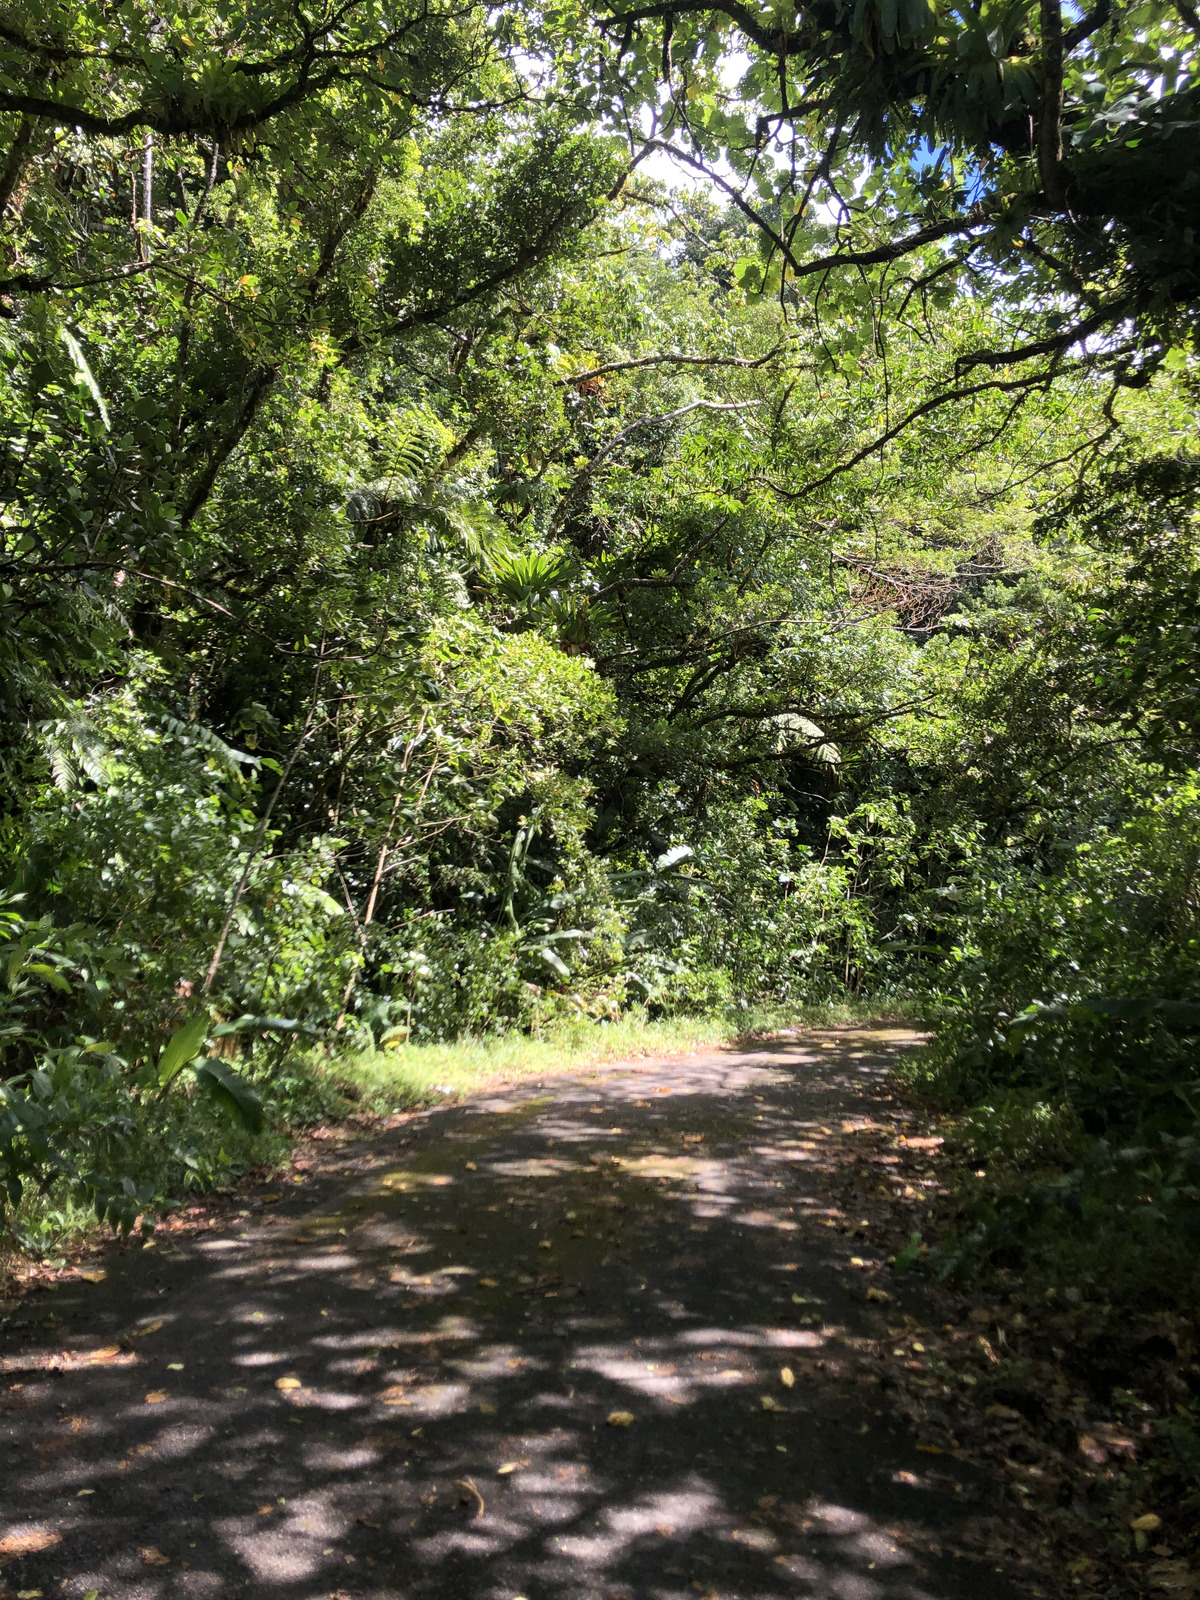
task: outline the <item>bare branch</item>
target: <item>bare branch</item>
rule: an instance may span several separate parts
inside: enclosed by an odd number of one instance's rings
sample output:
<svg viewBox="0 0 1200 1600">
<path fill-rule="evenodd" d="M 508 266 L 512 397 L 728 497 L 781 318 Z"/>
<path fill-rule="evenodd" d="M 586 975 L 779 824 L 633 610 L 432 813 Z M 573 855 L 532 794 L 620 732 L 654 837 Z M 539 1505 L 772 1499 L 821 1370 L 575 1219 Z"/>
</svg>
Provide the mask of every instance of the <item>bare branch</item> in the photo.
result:
<svg viewBox="0 0 1200 1600">
<path fill-rule="evenodd" d="M 777 345 L 763 356 L 755 358 L 709 356 L 688 356 L 680 354 L 658 354 L 646 357 L 612 362 L 582 371 L 560 380 L 560 386 L 568 386 L 611 373 L 662 365 L 713 367 L 733 367 L 753 370 L 766 365 L 785 348 L 786 341 Z"/>
</svg>

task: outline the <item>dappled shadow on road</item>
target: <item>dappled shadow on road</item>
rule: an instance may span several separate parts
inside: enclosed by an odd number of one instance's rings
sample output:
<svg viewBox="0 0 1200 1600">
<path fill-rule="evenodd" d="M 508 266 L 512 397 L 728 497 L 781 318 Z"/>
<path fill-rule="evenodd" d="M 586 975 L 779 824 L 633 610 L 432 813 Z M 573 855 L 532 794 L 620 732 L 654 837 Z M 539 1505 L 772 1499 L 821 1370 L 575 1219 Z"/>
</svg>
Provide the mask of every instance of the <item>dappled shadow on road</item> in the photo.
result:
<svg viewBox="0 0 1200 1600">
<path fill-rule="evenodd" d="M 1009 1593 L 992 1567 L 961 1555 L 987 1492 L 957 1460 L 922 1453 L 890 1426 L 859 1343 L 886 1313 L 866 1297 L 870 1264 L 830 1196 L 835 1131 L 880 1125 L 871 1085 L 912 1036 L 841 1032 L 561 1081 L 443 1111 L 343 1152 L 311 1192 L 259 1196 L 233 1232 L 114 1255 L 103 1284 L 76 1283 L 27 1306 L 3 1349 L 7 1484 L 0 1554 L 10 1593 L 153 1597 L 479 1596 L 481 1600 L 725 1600 L 810 1595 L 842 1600 L 900 1600 Z"/>
</svg>

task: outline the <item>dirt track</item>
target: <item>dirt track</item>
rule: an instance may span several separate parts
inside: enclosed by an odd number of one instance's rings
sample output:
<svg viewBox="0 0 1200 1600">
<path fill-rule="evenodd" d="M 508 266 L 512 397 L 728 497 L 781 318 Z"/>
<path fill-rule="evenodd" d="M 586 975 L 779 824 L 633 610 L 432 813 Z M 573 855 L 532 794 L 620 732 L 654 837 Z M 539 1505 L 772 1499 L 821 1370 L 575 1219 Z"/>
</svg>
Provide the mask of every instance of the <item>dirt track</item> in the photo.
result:
<svg viewBox="0 0 1200 1600">
<path fill-rule="evenodd" d="M 878 1083 L 912 1035 L 883 1030 L 816 1034 L 750 1049 L 616 1068 L 476 1100 L 334 1149 L 300 1186 L 250 1196 L 230 1228 L 113 1251 L 102 1283 L 78 1280 L 23 1302 L 4 1328 L 0 1390 L 4 1401 L 0 1595 L 135 1597 L 434 1597 L 438 1600 L 774 1600 L 795 1595 L 834 1600 L 999 1600 L 1020 1590 L 990 1563 L 958 1552 L 983 1549 L 978 1529 L 997 1513 L 986 1480 L 952 1455 L 928 1453 L 893 1420 L 861 1341 L 880 1338 L 903 1309 L 920 1311 L 919 1289 L 898 1289 L 834 1202 L 826 1137 L 860 1123 L 896 1123 Z"/>
</svg>

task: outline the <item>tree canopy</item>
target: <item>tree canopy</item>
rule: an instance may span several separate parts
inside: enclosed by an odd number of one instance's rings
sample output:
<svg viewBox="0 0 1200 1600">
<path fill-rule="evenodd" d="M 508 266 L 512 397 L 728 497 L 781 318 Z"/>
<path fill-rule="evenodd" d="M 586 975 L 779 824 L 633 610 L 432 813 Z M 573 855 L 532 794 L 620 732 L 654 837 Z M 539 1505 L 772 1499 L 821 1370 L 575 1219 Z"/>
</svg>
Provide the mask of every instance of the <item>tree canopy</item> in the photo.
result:
<svg viewBox="0 0 1200 1600">
<path fill-rule="evenodd" d="M 1107 375 L 1115 385 L 1136 385 L 1192 347 L 1200 286 L 1192 225 L 1200 172 L 1195 133 L 1198 14 L 1182 0 L 1065 11 L 1057 1 L 960 7 L 894 0 L 843 6 L 694 5 L 615 6 L 591 19 L 611 48 L 601 73 L 602 95 L 625 119 L 632 150 L 669 150 L 683 169 L 706 174 L 755 225 L 759 247 L 739 264 L 739 278 L 760 292 L 825 300 L 834 318 L 870 285 L 873 338 L 882 339 L 918 304 L 944 305 L 958 293 L 1003 299 L 1009 311 L 1003 335 L 961 352 L 922 399 L 948 404 L 991 388 L 1017 394 L 1073 363 Z"/>
</svg>

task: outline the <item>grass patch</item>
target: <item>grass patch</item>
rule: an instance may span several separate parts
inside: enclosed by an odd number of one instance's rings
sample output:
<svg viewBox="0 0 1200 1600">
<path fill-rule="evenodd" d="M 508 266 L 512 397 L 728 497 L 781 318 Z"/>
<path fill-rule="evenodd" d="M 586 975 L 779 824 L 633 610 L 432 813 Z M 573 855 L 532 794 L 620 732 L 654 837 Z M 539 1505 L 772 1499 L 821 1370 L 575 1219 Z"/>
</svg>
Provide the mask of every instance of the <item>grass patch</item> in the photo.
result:
<svg viewBox="0 0 1200 1600">
<path fill-rule="evenodd" d="M 435 1044 L 407 1044 L 391 1049 L 347 1054 L 330 1065 L 335 1084 L 356 1101 L 359 1109 L 382 1113 L 419 1108 L 460 1099 L 494 1086 L 596 1069 L 624 1060 L 672 1055 L 717 1047 L 795 1027 L 842 1026 L 880 1020 L 880 1006 L 830 1005 L 803 1007 L 745 1007 L 721 1016 L 650 1019 L 636 1009 L 614 1023 L 564 1023 L 536 1038 L 514 1033 Z M 900 1020 L 896 1006 L 887 1007 L 888 1020 Z"/>
</svg>

